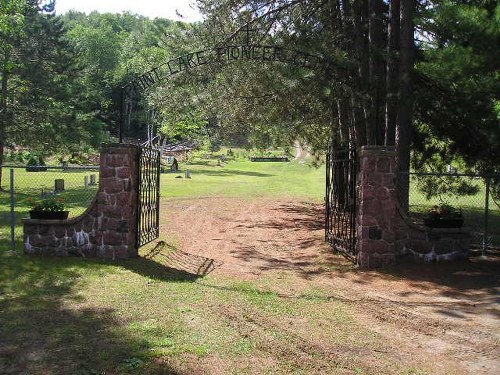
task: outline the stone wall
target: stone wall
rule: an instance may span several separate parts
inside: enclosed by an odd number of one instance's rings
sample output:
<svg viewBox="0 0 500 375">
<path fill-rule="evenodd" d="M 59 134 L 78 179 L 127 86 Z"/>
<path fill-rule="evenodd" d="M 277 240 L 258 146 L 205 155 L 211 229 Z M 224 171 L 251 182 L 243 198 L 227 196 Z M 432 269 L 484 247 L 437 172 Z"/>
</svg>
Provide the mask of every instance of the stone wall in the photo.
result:
<svg viewBox="0 0 500 375">
<path fill-rule="evenodd" d="M 432 229 L 412 223 L 399 207 L 396 192 L 396 151 L 392 148 L 373 146 L 366 146 L 361 148 L 359 155 L 359 163 L 360 169 L 357 182 L 358 203 L 357 222 L 357 241 L 358 265 L 363 268 L 376 268 L 391 265 L 406 259 L 414 261 L 437 261 L 461 259 L 467 258 L 470 242 L 470 230 L 466 228 L 454 229 Z"/>
<path fill-rule="evenodd" d="M 398 228 L 396 205 L 396 192 L 395 183 L 396 169 L 395 152 L 394 148 L 387 148 L 364 146 L 359 153 L 359 170 L 357 183 L 358 205 L 356 224 L 358 263 L 362 268 L 375 268 L 395 264 L 397 250 L 396 243 Z"/>
<path fill-rule="evenodd" d="M 471 232 L 470 228 L 430 228 L 412 223 L 406 215 L 401 215 L 399 235 L 399 244 L 398 260 L 419 261 L 431 262 L 462 260 L 468 258 L 471 241 Z"/>
<path fill-rule="evenodd" d="M 115 144 L 101 146 L 99 181 L 98 192 L 91 205 L 81 216 L 68 220 L 35 220 L 27 219 L 23 220 L 25 253 L 32 254 L 54 256 L 65 256 L 73 254 L 88 257 L 99 257 L 116 259 L 133 257 L 138 255 L 138 250 L 136 245 L 137 227 L 137 214 L 136 210 L 138 197 L 139 175 L 139 148 L 133 145 Z"/>
</svg>

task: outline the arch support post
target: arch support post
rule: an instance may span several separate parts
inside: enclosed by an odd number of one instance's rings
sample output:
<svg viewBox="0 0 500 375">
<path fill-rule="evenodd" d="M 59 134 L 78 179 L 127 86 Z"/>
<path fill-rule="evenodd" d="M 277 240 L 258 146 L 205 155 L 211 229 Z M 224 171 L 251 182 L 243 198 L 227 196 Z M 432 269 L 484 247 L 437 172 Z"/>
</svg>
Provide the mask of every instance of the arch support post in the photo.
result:
<svg viewBox="0 0 500 375">
<path fill-rule="evenodd" d="M 396 152 L 394 147 L 364 146 L 359 153 L 359 170 L 357 182 L 358 204 L 356 233 L 357 239 L 357 260 L 360 267 L 364 269 L 378 268 L 395 264 L 397 251 L 396 244 L 398 233 L 398 219 L 396 185 Z"/>
</svg>

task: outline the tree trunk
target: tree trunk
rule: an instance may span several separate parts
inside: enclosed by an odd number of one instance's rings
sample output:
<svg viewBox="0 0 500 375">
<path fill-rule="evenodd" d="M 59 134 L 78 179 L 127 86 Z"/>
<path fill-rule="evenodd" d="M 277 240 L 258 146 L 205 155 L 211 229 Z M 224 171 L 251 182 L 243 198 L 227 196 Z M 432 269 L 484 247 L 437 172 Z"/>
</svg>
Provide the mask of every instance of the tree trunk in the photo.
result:
<svg viewBox="0 0 500 375">
<path fill-rule="evenodd" d="M 392 0 L 390 3 L 390 20 L 388 32 L 387 63 L 387 87 L 385 129 L 385 146 L 393 146 L 395 143 L 395 133 L 397 118 L 398 92 L 399 60 L 399 48 L 400 18 L 400 0 Z"/>
<path fill-rule="evenodd" d="M 369 112 L 367 117 L 370 137 L 369 138 L 373 139 L 373 143 L 381 146 L 384 142 L 383 110 L 385 99 L 385 74 L 383 54 L 384 44 L 384 39 L 383 4 L 381 0 L 369 0 L 369 77 L 370 75 L 369 84 L 370 84 L 369 91 L 370 103 Z"/>
<path fill-rule="evenodd" d="M 357 146 L 359 147 L 368 144 L 375 144 L 375 132 L 368 122 L 368 116 L 370 104 L 366 94 L 368 93 L 369 65 L 368 36 L 368 5 L 366 0 L 355 0 L 353 3 L 353 13 L 354 47 L 352 53 L 356 58 L 358 65 L 358 75 L 353 90 L 355 94 L 352 98 L 353 117 L 356 129 Z"/>
<path fill-rule="evenodd" d="M 398 186 L 401 205 L 404 211 L 408 211 L 409 203 L 409 178 L 408 174 L 410 165 L 410 144 L 413 116 L 412 78 L 414 59 L 414 29 L 413 18 L 415 6 L 415 0 L 401 0 L 401 20 L 400 77 L 399 94 L 400 98 L 396 136 L 397 153 L 398 161 L 398 169 L 400 173 L 399 186 Z"/>
<path fill-rule="evenodd" d="M 342 97 L 338 102 L 339 118 L 344 127 L 348 127 L 348 142 L 349 148 L 355 147 L 358 145 L 364 145 L 366 142 L 366 130 L 362 118 L 362 112 L 358 112 L 354 107 L 355 100 L 352 93 L 343 92 Z M 340 4 L 341 9 L 340 16 L 341 14 L 342 31 L 344 35 L 355 35 L 355 22 L 353 18 L 353 12 L 352 7 L 357 5 L 351 0 L 341 1 Z M 356 42 L 355 38 L 345 38 L 342 43 L 342 48 L 347 51 L 352 56 L 357 56 Z M 358 81 L 360 72 L 357 73 L 354 84 L 359 85 Z M 358 117 L 360 121 L 355 121 Z"/>
<path fill-rule="evenodd" d="M 350 130 L 351 126 L 349 119 L 349 107 L 348 102 L 344 99 L 340 99 L 336 101 L 337 107 L 337 113 L 339 128 L 341 136 L 341 142 L 343 147 L 349 147 L 352 142 L 352 135 Z"/>
</svg>

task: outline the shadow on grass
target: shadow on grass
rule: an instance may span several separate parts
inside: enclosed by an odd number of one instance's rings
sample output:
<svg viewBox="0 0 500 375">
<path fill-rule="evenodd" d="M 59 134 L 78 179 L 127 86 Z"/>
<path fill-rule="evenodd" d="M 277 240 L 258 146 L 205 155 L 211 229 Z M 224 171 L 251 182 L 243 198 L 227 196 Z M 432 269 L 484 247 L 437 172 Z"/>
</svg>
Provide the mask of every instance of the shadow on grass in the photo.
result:
<svg viewBox="0 0 500 375">
<path fill-rule="evenodd" d="M 128 334 L 114 315 L 114 309 L 104 308 L 81 307 L 78 303 L 85 302 L 77 293 L 86 272 L 93 272 L 103 265 L 93 261 L 84 261 L 80 259 L 62 258 L 53 259 L 22 256 L 10 256 L 0 253 L 0 374 L 80 374 L 129 373 L 174 374 L 166 365 L 160 368 L 148 363 L 148 359 L 140 356 L 148 350 L 146 341 Z"/>
<path fill-rule="evenodd" d="M 276 175 L 270 174 L 257 172 L 247 171 L 236 170 L 220 169 L 216 169 L 222 167 L 214 167 L 214 169 L 197 169 L 192 172 L 193 179 L 197 174 L 202 175 L 221 177 L 244 176 L 253 177 L 273 177 Z"/>
<path fill-rule="evenodd" d="M 248 243 L 237 238 L 231 239 L 234 245 L 230 255 L 246 263 L 251 262 L 255 271 L 269 271 L 273 270 L 294 271 L 306 281 L 316 276 L 329 277 L 333 271 L 341 275 L 354 272 L 356 266 L 333 252 L 324 244 L 324 207 L 321 203 L 299 202 L 287 202 L 271 207 L 272 214 L 255 221 L 241 220 L 235 220 L 237 226 L 250 233 L 254 229 L 262 229 L 276 232 L 276 236 L 269 239 L 252 241 Z M 284 246 L 283 239 L 293 235 L 294 241 L 292 246 Z"/>
<path fill-rule="evenodd" d="M 324 229 L 324 207 L 322 204 L 302 202 L 300 203 L 286 203 L 282 204 L 272 210 L 278 214 L 265 219 L 267 220 L 249 223 L 241 220 L 234 220 L 249 228 L 263 228 L 276 229 L 290 231 L 300 231 L 302 230 L 315 231 Z M 310 243 L 310 239 L 307 239 L 304 244 L 304 247 L 309 247 Z M 284 212 L 288 215 L 279 215 Z"/>
<path fill-rule="evenodd" d="M 387 269 L 380 270 L 379 273 L 388 275 L 398 278 L 403 278 L 409 281 L 410 285 L 419 288 L 429 288 L 429 285 L 435 285 L 440 295 L 447 297 L 481 299 L 490 295 L 492 302 L 500 303 L 500 298 L 498 294 L 498 288 L 500 288 L 500 256 L 489 256 L 484 258 L 477 256 L 473 256 L 468 260 L 462 261 L 435 263 L 403 264 Z"/>
<path fill-rule="evenodd" d="M 142 258 L 133 260 L 132 262 L 123 262 L 124 267 L 138 274 L 164 281 L 194 281 L 199 278 L 207 275 L 221 265 L 222 263 L 212 259 L 187 253 L 180 250 L 174 246 L 170 245 L 163 241 L 159 241 L 154 248 L 145 253 Z"/>
<path fill-rule="evenodd" d="M 448 297 L 491 306 L 499 302 L 498 291 L 500 284 L 500 256 L 490 256 L 485 259 L 478 257 L 471 257 L 469 261 L 409 264 L 402 263 L 390 268 L 369 271 L 361 270 L 352 263 L 344 259 L 323 244 L 322 240 L 312 234 L 315 230 L 317 234 L 324 229 L 324 213 L 322 204 L 302 203 L 285 203 L 275 208 L 277 215 L 271 215 L 264 220 L 252 222 L 240 222 L 247 229 L 260 228 L 283 231 L 283 237 L 289 231 L 310 232 L 311 235 L 297 238 L 299 250 L 305 248 L 306 252 L 294 251 L 287 254 L 272 252 L 273 245 L 272 241 L 266 244 L 266 248 L 271 248 L 270 253 L 257 246 L 244 245 L 235 242 L 234 256 L 246 262 L 252 261 L 259 270 L 295 270 L 296 274 L 307 280 L 313 277 L 334 278 L 344 278 L 355 284 L 368 286 L 375 283 L 405 280 L 416 295 L 420 292 L 425 294 L 431 289 L 435 296 Z"/>
<path fill-rule="evenodd" d="M 191 161 L 185 164 L 188 168 L 191 166 L 212 166 L 213 164 L 213 162 L 209 160 L 198 160 L 196 161 Z M 215 160 L 215 159 L 216 158 L 212 159 Z"/>
<path fill-rule="evenodd" d="M 500 256 L 496 255 L 483 258 L 472 254 L 468 260 L 433 263 L 411 263 L 407 261 L 398 263 L 394 266 L 373 270 L 363 270 L 356 267 L 344 273 L 340 272 L 334 272 L 334 277 L 346 277 L 354 283 L 360 285 L 374 285 L 381 282 L 390 287 L 391 283 L 403 282 L 408 288 L 394 290 L 392 294 L 395 299 L 415 297 L 419 298 L 425 296 L 430 299 L 451 298 L 450 303 L 442 303 L 444 305 L 456 308 L 476 306 L 491 307 L 491 313 L 500 316 L 500 312 L 492 310 L 498 308 L 500 301 L 499 293 L 500 287 Z M 424 305 L 427 303 L 423 302 L 414 305 Z M 412 302 L 402 303 L 411 306 Z"/>
</svg>

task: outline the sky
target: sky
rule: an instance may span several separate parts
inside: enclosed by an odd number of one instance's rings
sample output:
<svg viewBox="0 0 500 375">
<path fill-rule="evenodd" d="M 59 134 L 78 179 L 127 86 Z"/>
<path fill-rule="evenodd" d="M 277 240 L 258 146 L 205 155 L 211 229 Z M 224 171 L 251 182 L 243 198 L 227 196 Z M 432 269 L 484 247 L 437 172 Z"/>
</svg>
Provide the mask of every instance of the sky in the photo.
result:
<svg viewBox="0 0 500 375">
<path fill-rule="evenodd" d="M 196 9 L 193 9 L 189 6 L 195 1 L 191 0 L 99 0 L 56 0 L 56 14 L 63 14 L 70 10 L 75 10 L 87 13 L 87 14 L 94 10 L 103 13 L 109 12 L 114 13 L 121 13 L 125 11 L 153 18 L 158 17 L 176 20 L 182 20 L 188 22 L 201 21 L 201 16 Z M 177 11 L 186 18 L 181 18 L 176 14 Z"/>
</svg>

